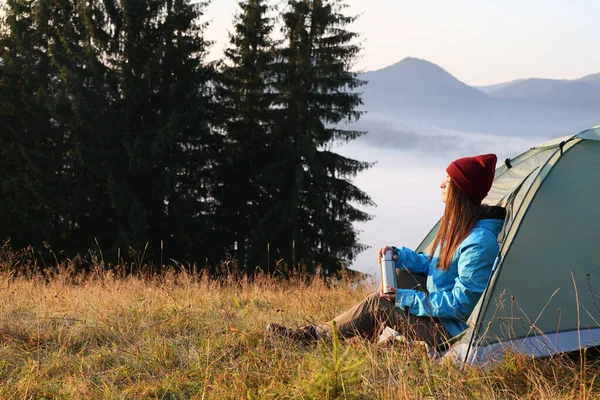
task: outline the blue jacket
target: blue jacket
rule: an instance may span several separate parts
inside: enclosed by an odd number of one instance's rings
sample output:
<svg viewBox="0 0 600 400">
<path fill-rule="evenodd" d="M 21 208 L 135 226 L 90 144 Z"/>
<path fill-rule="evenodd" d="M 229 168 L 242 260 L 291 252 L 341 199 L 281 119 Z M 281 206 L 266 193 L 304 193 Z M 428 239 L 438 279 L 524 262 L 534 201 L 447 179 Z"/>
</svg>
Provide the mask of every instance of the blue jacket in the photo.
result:
<svg viewBox="0 0 600 400">
<path fill-rule="evenodd" d="M 397 248 L 398 258 L 396 262 L 396 267 L 410 272 L 428 275 L 427 282 L 427 293 L 421 291 L 405 289 L 398 289 L 396 297 L 396 306 L 407 310 L 411 313 L 418 316 L 430 316 L 439 318 L 451 336 L 455 336 L 467 328 L 466 322 L 486 287 L 492 268 L 499 251 L 497 237 L 501 230 L 503 223 L 503 219 L 482 219 L 477 221 L 470 233 L 459 245 L 453 257 L 450 267 L 444 271 L 436 267 L 439 249 L 437 248 L 430 263 L 429 255 L 417 253 L 405 247 Z"/>
</svg>

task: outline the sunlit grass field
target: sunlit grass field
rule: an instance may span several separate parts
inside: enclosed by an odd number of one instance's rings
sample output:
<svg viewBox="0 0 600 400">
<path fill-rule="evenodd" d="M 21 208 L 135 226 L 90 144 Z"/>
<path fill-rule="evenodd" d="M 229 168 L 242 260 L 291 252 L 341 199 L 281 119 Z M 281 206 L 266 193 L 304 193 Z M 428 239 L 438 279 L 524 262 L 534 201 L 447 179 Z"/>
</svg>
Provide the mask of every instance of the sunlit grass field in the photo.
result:
<svg viewBox="0 0 600 400">
<path fill-rule="evenodd" d="M 71 263 L 46 266 L 46 273 L 38 273 L 35 265 L 26 265 L 13 252 L 2 252 L 0 282 L 0 398 L 97 399 L 278 399 L 339 398 L 372 399 L 459 398 L 502 399 L 512 398 L 541 399 L 573 398 L 580 399 L 600 398 L 600 360 L 586 355 L 537 360 L 511 355 L 501 364 L 488 368 L 458 366 L 429 359 L 422 347 L 403 344 L 375 344 L 362 340 L 322 343 L 316 346 L 300 347 L 284 339 L 265 337 L 265 324 L 275 322 L 292 326 L 328 320 L 371 293 L 370 285 L 358 285 L 345 275 L 336 281 L 297 273 L 288 280 L 258 272 L 250 277 L 235 273 L 234 263 L 224 263 L 221 277 L 211 278 L 201 273 L 187 273 L 176 266 L 157 276 L 124 274 L 128 267 L 109 268 L 96 259 L 87 273 L 75 273 Z"/>
</svg>

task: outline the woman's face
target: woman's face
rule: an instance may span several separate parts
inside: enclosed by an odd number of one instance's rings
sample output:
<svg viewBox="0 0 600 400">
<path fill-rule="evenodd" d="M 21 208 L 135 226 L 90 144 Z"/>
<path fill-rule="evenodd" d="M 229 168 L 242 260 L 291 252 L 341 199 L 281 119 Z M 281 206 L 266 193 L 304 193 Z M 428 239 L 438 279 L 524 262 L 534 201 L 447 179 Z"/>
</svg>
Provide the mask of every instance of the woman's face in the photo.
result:
<svg viewBox="0 0 600 400">
<path fill-rule="evenodd" d="M 440 184 L 440 187 L 442 190 L 441 202 L 446 203 L 448 198 L 448 194 L 450 178 L 449 175 L 446 175 L 446 179 Z"/>
</svg>

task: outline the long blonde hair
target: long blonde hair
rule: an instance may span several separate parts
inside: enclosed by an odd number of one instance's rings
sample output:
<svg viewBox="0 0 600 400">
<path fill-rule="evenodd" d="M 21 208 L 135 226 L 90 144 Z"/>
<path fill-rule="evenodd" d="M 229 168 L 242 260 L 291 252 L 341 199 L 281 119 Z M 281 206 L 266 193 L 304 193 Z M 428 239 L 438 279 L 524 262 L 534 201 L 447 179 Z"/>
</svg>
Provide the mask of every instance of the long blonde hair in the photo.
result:
<svg viewBox="0 0 600 400">
<path fill-rule="evenodd" d="M 451 264 L 453 256 L 458 246 L 468 235 L 481 214 L 483 206 L 476 204 L 470 199 L 451 181 L 449 181 L 447 191 L 447 199 L 444 213 L 439 228 L 431 246 L 430 254 L 430 260 L 432 259 L 436 249 L 440 247 L 438 256 L 437 267 L 441 270 L 447 270 Z"/>
</svg>

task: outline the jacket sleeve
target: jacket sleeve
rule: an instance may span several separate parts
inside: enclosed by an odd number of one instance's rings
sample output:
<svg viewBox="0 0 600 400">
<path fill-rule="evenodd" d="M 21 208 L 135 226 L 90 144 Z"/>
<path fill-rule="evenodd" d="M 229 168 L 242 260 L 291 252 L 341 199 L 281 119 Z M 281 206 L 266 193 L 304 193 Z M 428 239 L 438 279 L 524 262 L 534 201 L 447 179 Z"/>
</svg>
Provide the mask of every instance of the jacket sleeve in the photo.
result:
<svg viewBox="0 0 600 400">
<path fill-rule="evenodd" d="M 395 266 L 401 270 L 405 270 L 412 273 L 416 273 L 423 274 L 427 275 L 429 271 L 429 256 L 425 254 L 418 253 L 412 250 L 405 247 L 399 248 L 394 248 L 398 256 Z"/>
<path fill-rule="evenodd" d="M 498 246 L 491 244 L 486 245 L 480 241 L 465 246 L 461 251 L 458 262 L 458 276 L 452 289 L 448 291 L 433 292 L 428 294 L 414 290 L 398 289 L 396 297 L 396 307 L 405 308 L 412 314 L 419 316 L 431 316 L 441 318 L 456 318 L 465 320 L 469 317 L 485 288 L 498 252 Z"/>
</svg>

